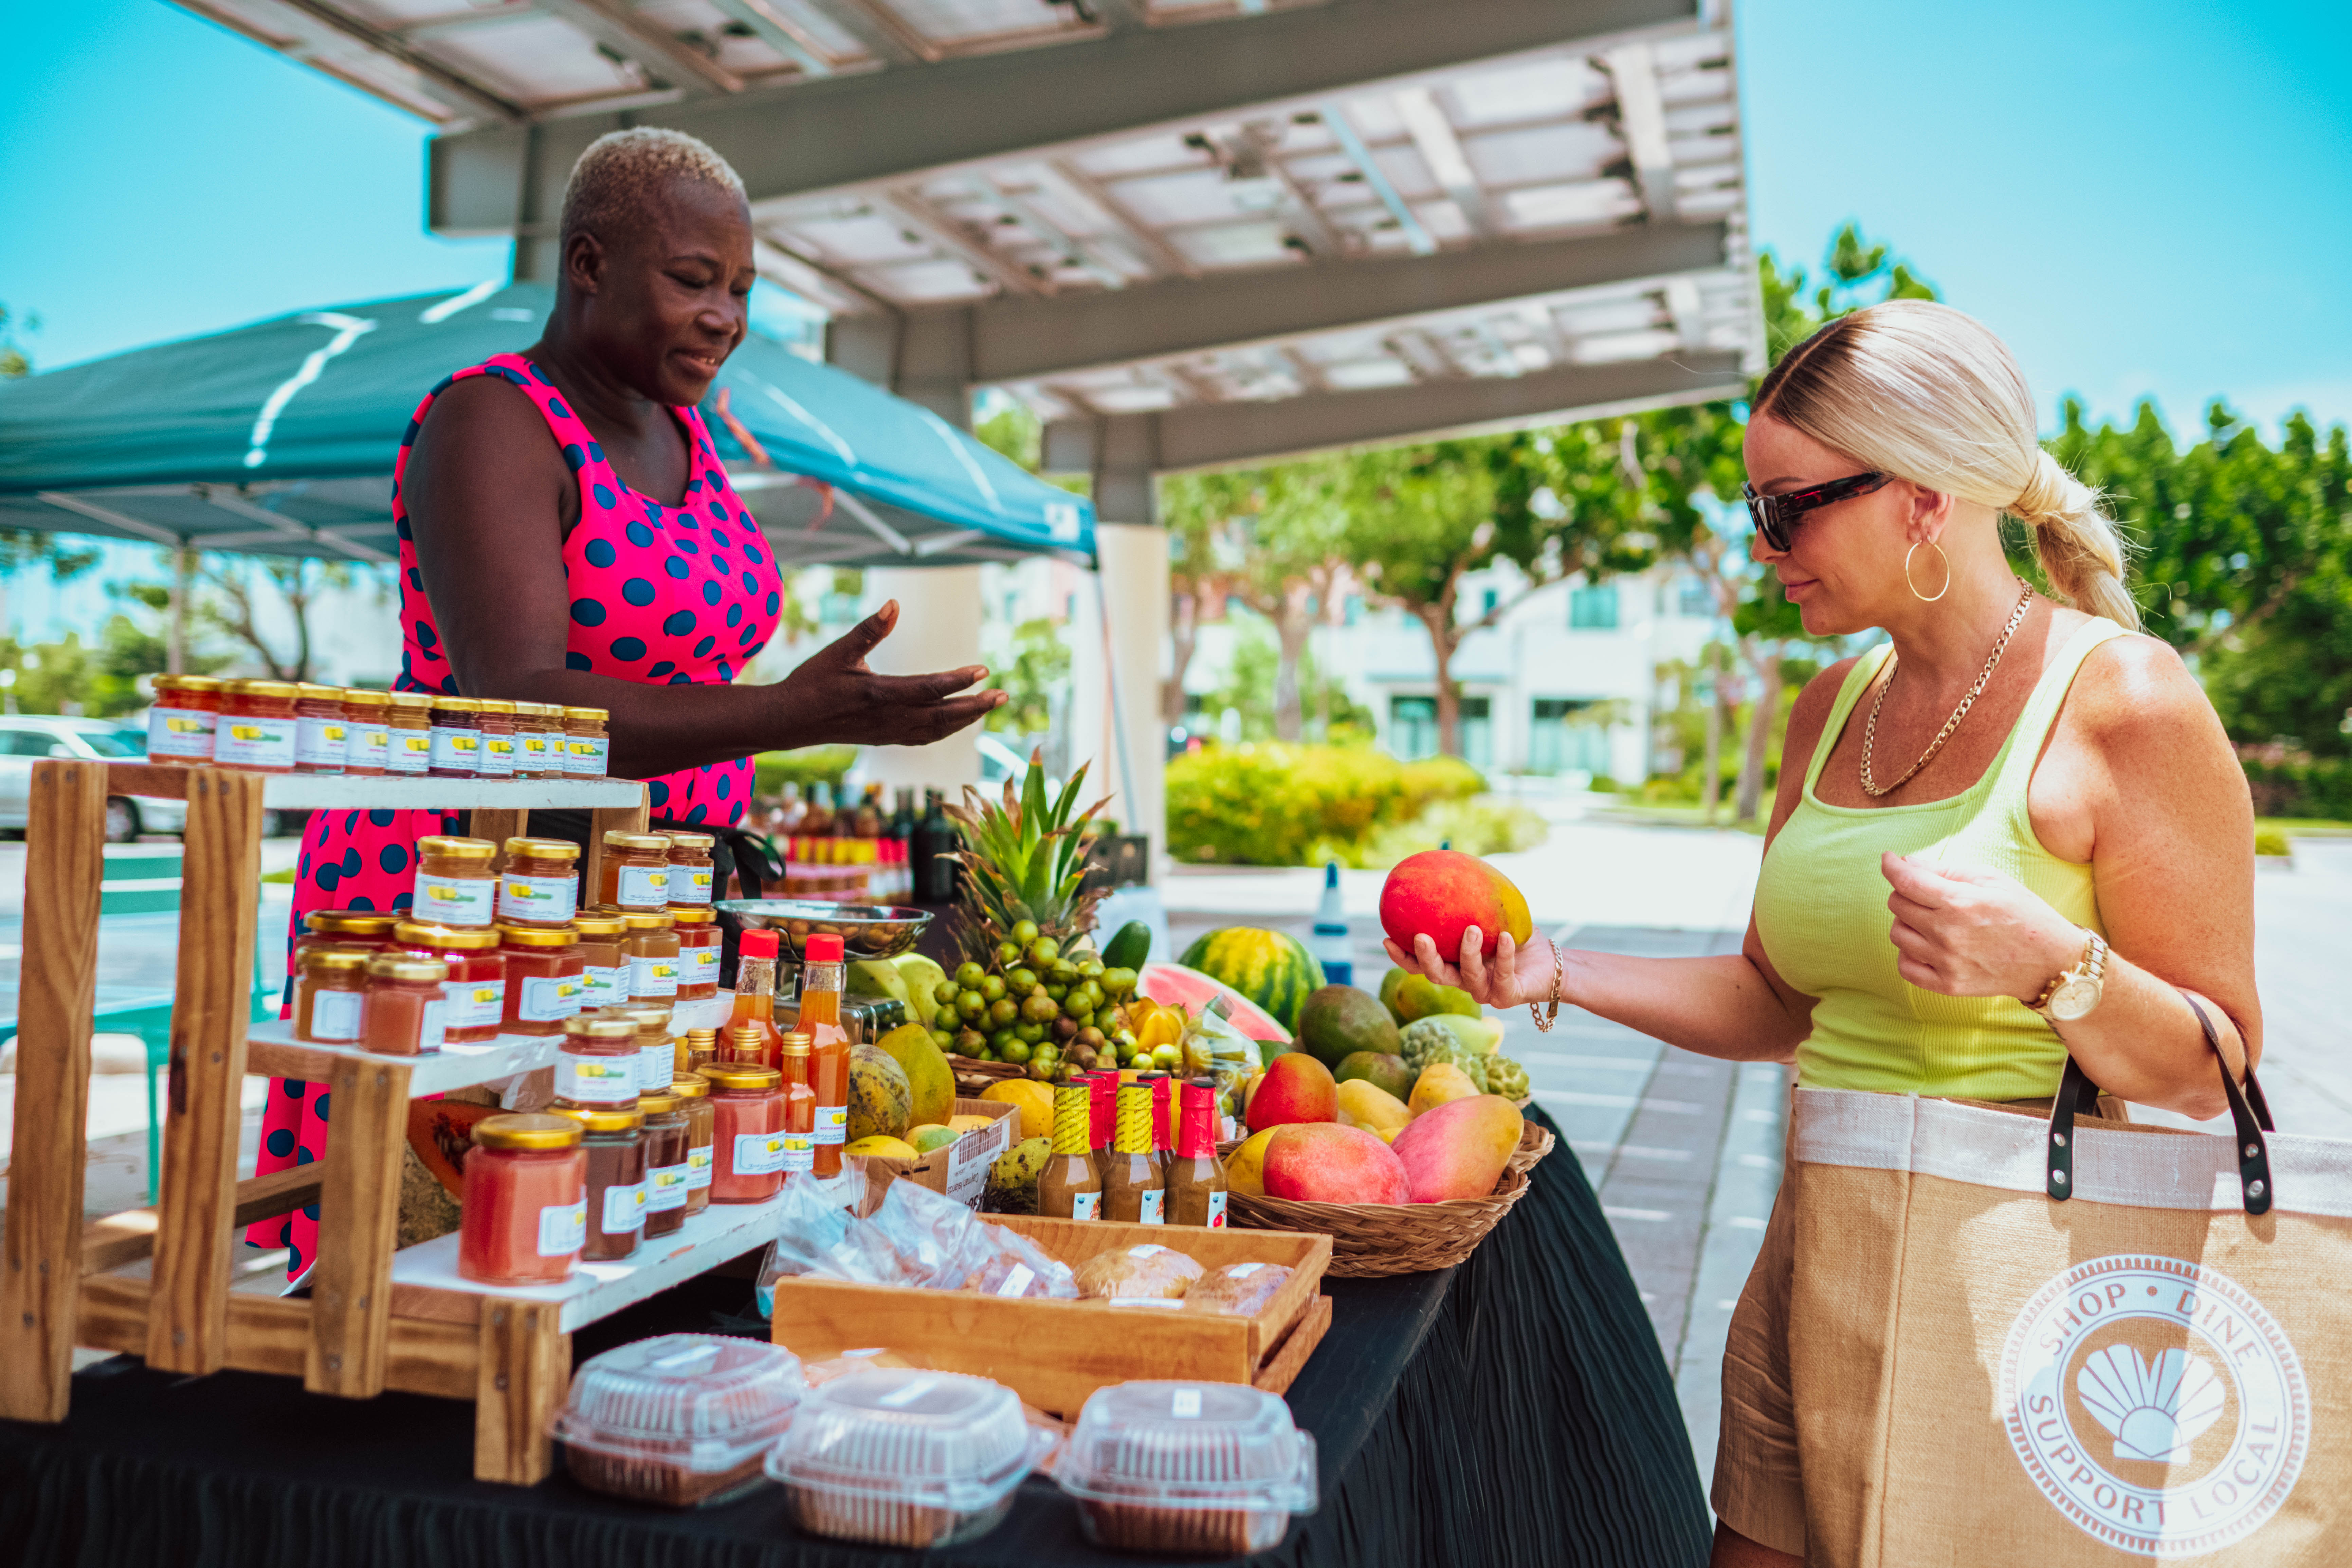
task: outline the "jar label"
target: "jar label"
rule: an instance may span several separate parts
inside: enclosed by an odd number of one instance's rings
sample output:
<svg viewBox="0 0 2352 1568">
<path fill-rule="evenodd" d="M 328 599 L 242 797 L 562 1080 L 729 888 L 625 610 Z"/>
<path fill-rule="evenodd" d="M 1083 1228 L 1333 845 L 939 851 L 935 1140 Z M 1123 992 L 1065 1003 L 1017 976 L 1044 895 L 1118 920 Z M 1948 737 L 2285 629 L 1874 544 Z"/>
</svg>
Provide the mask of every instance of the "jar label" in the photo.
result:
<svg viewBox="0 0 2352 1568">
<path fill-rule="evenodd" d="M 538 1252 L 541 1257 L 558 1257 L 579 1253 L 583 1249 L 586 1239 L 586 1205 L 583 1197 L 568 1205 L 547 1205 L 539 1211 Z"/>
<path fill-rule="evenodd" d="M 680 955 L 685 966 L 680 984 L 687 985 L 716 985 L 719 975 L 721 948 L 717 942 L 708 946 L 683 950 Z"/>
<path fill-rule="evenodd" d="M 786 1153 L 787 1135 L 780 1131 L 737 1134 L 734 1144 L 732 1172 L 740 1176 L 782 1173 L 787 1169 Z"/>
<path fill-rule="evenodd" d="M 625 1004 L 629 995 L 630 971 L 626 963 L 615 966 L 586 965 L 581 977 L 583 984 L 581 1008 L 586 1010 L 604 1005 Z"/>
<path fill-rule="evenodd" d="M 419 1052 L 436 1052 L 444 1047 L 446 1033 L 446 1006 L 443 997 L 436 996 L 425 1002 L 420 1010 L 419 1029 Z"/>
<path fill-rule="evenodd" d="M 629 962 L 629 994 L 632 999 L 674 997 L 677 988 L 680 965 L 675 957 L 632 956 Z"/>
<path fill-rule="evenodd" d="M 1139 1193 L 1139 1222 L 1147 1225 L 1160 1225 L 1165 1223 L 1164 1209 L 1164 1190 L 1148 1189 Z"/>
<path fill-rule="evenodd" d="M 522 1021 L 538 1022 L 561 1021 L 573 1016 L 581 1010 L 583 987 L 580 975 L 560 975 L 552 976 L 528 976 L 521 978 L 518 1001 L 518 1018 Z"/>
<path fill-rule="evenodd" d="M 213 757 L 217 713 L 173 708 L 158 707 L 150 710 L 148 730 L 150 756 L 210 761 Z"/>
<path fill-rule="evenodd" d="M 608 1235 L 637 1230 L 642 1226 L 647 1200 L 645 1182 L 641 1181 L 634 1184 L 610 1185 L 604 1189 L 600 1230 Z"/>
<path fill-rule="evenodd" d="M 646 1094 L 667 1092 L 676 1075 L 675 1047 L 665 1038 L 660 1044 L 643 1047 L 637 1053 L 639 1093 Z"/>
<path fill-rule="evenodd" d="M 485 734 L 482 739 L 480 752 L 480 772 L 484 776 L 510 777 L 514 774 L 516 754 L 512 735 Z"/>
<path fill-rule="evenodd" d="M 686 1184 L 688 1191 L 706 1189 L 710 1185 L 713 1153 L 712 1145 L 691 1146 L 688 1151 L 685 1169 L 687 1175 Z"/>
<path fill-rule="evenodd" d="M 566 775 L 601 777 L 606 775 L 610 743 L 610 735 L 585 736 L 567 735 L 562 742 L 563 758 L 562 771 Z"/>
<path fill-rule="evenodd" d="M 310 1038 L 318 1042 L 348 1043 L 361 1038 L 362 994 L 358 992 L 319 989 L 313 991 Z"/>
<path fill-rule="evenodd" d="M 1099 1218 L 1101 1195 L 1098 1192 L 1072 1194 L 1073 1210 L 1070 1217 L 1075 1220 L 1094 1220 Z"/>
<path fill-rule="evenodd" d="M 384 763 L 387 772 L 394 774 L 422 775 L 429 772 L 431 747 L 427 731 L 412 730 L 396 730 L 390 732 Z"/>
<path fill-rule="evenodd" d="M 471 774 L 478 771 L 482 732 L 476 729 L 436 724 L 430 728 L 430 765 L 434 770 L 452 771 Z"/>
<path fill-rule="evenodd" d="M 500 919 L 554 924 L 571 921 L 576 911 L 577 880 L 571 877 L 530 877 L 507 873 L 499 879 L 498 914 Z"/>
<path fill-rule="evenodd" d="M 492 924 L 499 883 L 497 879 L 457 879 L 420 874 L 416 879 L 414 899 L 414 919 L 454 926 L 479 927 Z"/>
<path fill-rule="evenodd" d="M 668 874 L 667 867 L 622 866 L 618 870 L 615 900 L 621 908 L 656 910 L 664 907 L 667 900 Z"/>
<path fill-rule="evenodd" d="M 296 725 L 292 721 L 236 716 L 219 725 L 215 733 L 214 760 L 226 766 L 290 769 L 295 762 Z"/>
<path fill-rule="evenodd" d="M 1227 1224 L 1227 1194 L 1223 1192 L 1212 1192 L 1208 1196 L 1208 1211 L 1206 1223 L 1209 1227 L 1224 1227 Z"/>
<path fill-rule="evenodd" d="M 559 1053 L 556 1068 L 556 1098 L 576 1103 L 597 1105 L 633 1104 L 638 1094 L 637 1056 L 585 1057 L 568 1053 Z"/>
<path fill-rule="evenodd" d="M 346 764 L 348 728 L 343 720 L 304 716 L 297 721 L 296 761 L 299 765 L 340 769 Z"/>
<path fill-rule="evenodd" d="M 709 868 L 673 866 L 668 875 L 667 900 L 674 905 L 706 906 L 712 902 L 713 869 Z"/>
<path fill-rule="evenodd" d="M 544 771 L 548 764 L 548 736 L 543 732 L 532 731 L 518 735 L 524 767 L 533 772 Z"/>
<path fill-rule="evenodd" d="M 817 1144 L 845 1144 L 847 1116 L 847 1106 L 819 1106 L 815 1107 L 813 1137 Z"/>
<path fill-rule="evenodd" d="M 683 1208 L 686 1203 L 688 1187 L 688 1168 L 686 1163 L 650 1168 L 646 1176 L 645 1206 L 648 1212 L 665 1212 Z"/>
<path fill-rule="evenodd" d="M 780 1168 L 787 1174 L 813 1173 L 815 1140 L 811 1133 L 783 1133 L 783 1163 Z"/>
<path fill-rule="evenodd" d="M 449 1007 L 447 1026 L 461 1029 L 495 1028 L 503 1022 L 505 984 L 503 981 L 447 981 L 443 984 L 443 994 Z"/>
</svg>

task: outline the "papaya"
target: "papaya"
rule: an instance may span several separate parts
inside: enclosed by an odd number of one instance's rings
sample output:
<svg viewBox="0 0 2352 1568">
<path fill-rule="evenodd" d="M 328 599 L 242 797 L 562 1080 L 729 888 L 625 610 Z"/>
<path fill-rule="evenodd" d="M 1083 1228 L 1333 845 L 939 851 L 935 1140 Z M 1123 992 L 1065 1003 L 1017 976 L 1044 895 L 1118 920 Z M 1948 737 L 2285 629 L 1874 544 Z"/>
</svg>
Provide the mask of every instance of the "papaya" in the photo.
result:
<svg viewBox="0 0 2352 1568">
<path fill-rule="evenodd" d="M 908 1076 L 892 1057 L 876 1045 L 861 1044 L 852 1048 L 847 1105 L 848 1118 L 846 1135 L 850 1143 L 873 1136 L 899 1139 L 911 1122 L 912 1090 Z"/>
<path fill-rule="evenodd" d="M 499 1106 L 443 1099 L 411 1100 L 408 1110 L 407 1142 L 419 1161 L 454 1199 L 462 1195 L 462 1172 L 464 1161 L 473 1146 L 472 1130 L 477 1121 L 504 1113 Z"/>
<path fill-rule="evenodd" d="M 918 1024 L 906 1024 L 886 1032 L 875 1044 L 897 1062 L 908 1079 L 911 1092 L 910 1118 L 913 1124 L 944 1124 L 952 1113 L 956 1089 L 952 1071 L 928 1029 Z"/>
<path fill-rule="evenodd" d="M 1397 1026 L 1377 998 L 1351 985 L 1326 985 L 1309 994 L 1300 1008 L 1296 1044 L 1334 1069 L 1349 1056 L 1359 1052 L 1395 1054 L 1400 1048 Z"/>
</svg>

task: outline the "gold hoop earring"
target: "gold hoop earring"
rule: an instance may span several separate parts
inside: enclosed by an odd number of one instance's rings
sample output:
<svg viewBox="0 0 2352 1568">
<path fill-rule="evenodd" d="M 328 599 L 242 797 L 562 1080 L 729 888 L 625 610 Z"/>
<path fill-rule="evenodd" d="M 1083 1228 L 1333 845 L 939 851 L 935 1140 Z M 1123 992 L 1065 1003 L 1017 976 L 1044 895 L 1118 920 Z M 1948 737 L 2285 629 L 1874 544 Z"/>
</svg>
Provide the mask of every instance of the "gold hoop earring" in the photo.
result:
<svg viewBox="0 0 2352 1568">
<path fill-rule="evenodd" d="M 1951 573 L 1948 558 L 1934 541 L 1922 540 L 1914 543 L 1906 557 L 1905 573 L 1906 585 L 1917 599 L 1924 603 L 1938 602 L 1948 592 L 1951 584 Z M 1945 570 L 1945 582 L 1935 595 L 1927 595 L 1920 593 L 1912 578 L 1912 561 L 1916 552 L 1923 544 L 1935 551 Z"/>
</svg>

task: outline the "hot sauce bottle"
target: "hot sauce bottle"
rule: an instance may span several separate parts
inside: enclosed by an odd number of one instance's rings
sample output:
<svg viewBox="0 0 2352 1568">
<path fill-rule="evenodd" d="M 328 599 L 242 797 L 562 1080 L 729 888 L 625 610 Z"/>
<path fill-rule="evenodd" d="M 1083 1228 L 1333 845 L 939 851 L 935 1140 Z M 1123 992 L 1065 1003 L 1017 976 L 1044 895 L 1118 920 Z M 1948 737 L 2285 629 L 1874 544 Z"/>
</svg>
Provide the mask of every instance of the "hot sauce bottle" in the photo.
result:
<svg viewBox="0 0 2352 1568">
<path fill-rule="evenodd" d="M 1101 1217 L 1102 1182 L 1090 1151 L 1093 1093 L 1090 1084 L 1074 1083 L 1054 1089 L 1052 1152 L 1039 1177 L 1039 1214 L 1044 1217 L 1090 1220 Z"/>
<path fill-rule="evenodd" d="M 813 1170 L 814 1145 L 815 1095 L 810 1080 L 811 1042 L 808 1034 L 795 1030 L 781 1037 L 782 1089 L 784 1098 L 785 1176 Z M 742 1044 L 752 1044 L 748 1028 L 737 1031 Z"/>
<path fill-rule="evenodd" d="M 1216 1151 L 1217 1098 L 1213 1084 L 1187 1082 L 1180 1085 L 1180 1125 L 1173 1165 L 1169 1177 L 1168 1223 L 1221 1228 L 1227 1225 L 1228 1182 Z"/>
<path fill-rule="evenodd" d="M 1103 1217 L 1115 1221 L 1152 1225 L 1165 1224 L 1165 1184 L 1153 1148 L 1152 1125 L 1153 1089 L 1147 1084 L 1121 1084 L 1117 1095 L 1117 1126 L 1112 1154 L 1102 1170 Z"/>
<path fill-rule="evenodd" d="M 815 1094 L 814 1174 L 823 1177 L 840 1173 L 845 1136 L 851 1042 L 840 1018 L 840 1002 L 845 976 L 843 939 L 837 935 L 815 934 L 805 939 L 797 1025 L 811 1039 L 811 1079 Z"/>
<path fill-rule="evenodd" d="M 731 1054 L 740 1045 L 735 1033 L 748 1025 L 757 1031 L 759 1059 L 764 1066 L 779 1066 L 781 1032 L 774 1020 L 778 937 L 773 930 L 754 927 L 741 931 L 733 1007 L 728 1028 L 727 1047 Z"/>
</svg>

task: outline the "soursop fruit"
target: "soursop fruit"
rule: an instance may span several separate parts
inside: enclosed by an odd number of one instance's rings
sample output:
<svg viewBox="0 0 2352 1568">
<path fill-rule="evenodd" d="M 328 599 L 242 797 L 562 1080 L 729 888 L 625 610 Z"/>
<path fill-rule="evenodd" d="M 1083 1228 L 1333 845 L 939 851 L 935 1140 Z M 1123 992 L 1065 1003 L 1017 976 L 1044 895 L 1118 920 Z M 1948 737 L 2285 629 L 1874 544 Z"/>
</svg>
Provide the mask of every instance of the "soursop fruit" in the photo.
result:
<svg viewBox="0 0 2352 1568">
<path fill-rule="evenodd" d="M 1529 1093 L 1528 1075 L 1523 1064 L 1499 1055 L 1484 1058 L 1488 1092 L 1515 1100 L 1524 1098 Z"/>
<path fill-rule="evenodd" d="M 1450 1063 L 1460 1068 L 1483 1092 L 1489 1092 L 1487 1068 L 1492 1058 L 1466 1046 L 1452 1029 L 1431 1017 L 1407 1024 L 1401 1032 L 1401 1053 L 1407 1066 L 1416 1076 L 1423 1068 L 1441 1063 Z"/>
</svg>

